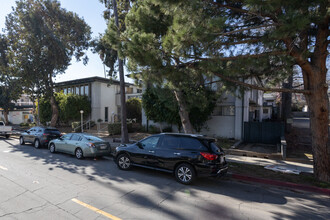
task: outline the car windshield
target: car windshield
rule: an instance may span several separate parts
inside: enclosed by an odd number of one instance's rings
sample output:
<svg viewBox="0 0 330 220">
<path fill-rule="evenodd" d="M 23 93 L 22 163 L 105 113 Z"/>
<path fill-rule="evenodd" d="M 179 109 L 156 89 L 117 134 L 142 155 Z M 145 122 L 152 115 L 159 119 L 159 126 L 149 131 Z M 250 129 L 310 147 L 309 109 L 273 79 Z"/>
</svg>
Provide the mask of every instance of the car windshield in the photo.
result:
<svg viewBox="0 0 330 220">
<path fill-rule="evenodd" d="M 56 135 L 60 135 L 61 133 L 59 130 L 55 129 L 45 129 L 45 133 L 50 134 Z"/>
<path fill-rule="evenodd" d="M 102 142 L 103 140 L 97 137 L 89 135 L 84 135 L 85 139 L 87 139 L 87 141 L 98 141 Z"/>
</svg>

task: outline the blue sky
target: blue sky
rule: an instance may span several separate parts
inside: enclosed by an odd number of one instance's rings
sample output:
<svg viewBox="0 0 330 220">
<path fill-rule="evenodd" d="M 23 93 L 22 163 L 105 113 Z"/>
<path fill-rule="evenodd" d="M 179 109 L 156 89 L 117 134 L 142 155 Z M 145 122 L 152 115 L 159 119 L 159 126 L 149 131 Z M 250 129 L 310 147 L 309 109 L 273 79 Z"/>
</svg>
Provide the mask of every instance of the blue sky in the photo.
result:
<svg viewBox="0 0 330 220">
<path fill-rule="evenodd" d="M 93 38 L 99 36 L 99 33 L 104 33 L 106 27 L 106 23 L 102 15 L 104 7 L 98 0 L 59 0 L 62 7 L 67 9 L 68 11 L 72 11 L 76 13 L 85 20 L 87 24 L 91 26 Z M 90 50 L 87 54 L 89 58 L 89 61 L 87 65 L 85 65 L 81 62 L 76 62 L 74 58 L 72 61 L 72 65 L 69 66 L 65 73 L 56 77 L 55 81 L 58 82 L 75 79 L 96 76 L 104 77 L 104 68 L 102 63 L 98 55 L 92 53 Z M 5 19 L 6 15 L 12 11 L 12 7 L 16 5 L 14 0 L 0 0 L 1 7 L 0 8 L 0 29 L 2 30 L 5 26 Z"/>
</svg>

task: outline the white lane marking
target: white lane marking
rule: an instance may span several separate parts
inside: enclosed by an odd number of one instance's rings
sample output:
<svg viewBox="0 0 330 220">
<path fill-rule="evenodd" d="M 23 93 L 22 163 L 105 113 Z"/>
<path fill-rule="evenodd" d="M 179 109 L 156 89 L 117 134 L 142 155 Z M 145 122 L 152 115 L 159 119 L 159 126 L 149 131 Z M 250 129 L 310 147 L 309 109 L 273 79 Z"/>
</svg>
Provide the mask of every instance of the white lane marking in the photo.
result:
<svg viewBox="0 0 330 220">
<path fill-rule="evenodd" d="M 7 171 L 8 169 L 6 167 L 0 166 L 0 169 Z"/>
</svg>

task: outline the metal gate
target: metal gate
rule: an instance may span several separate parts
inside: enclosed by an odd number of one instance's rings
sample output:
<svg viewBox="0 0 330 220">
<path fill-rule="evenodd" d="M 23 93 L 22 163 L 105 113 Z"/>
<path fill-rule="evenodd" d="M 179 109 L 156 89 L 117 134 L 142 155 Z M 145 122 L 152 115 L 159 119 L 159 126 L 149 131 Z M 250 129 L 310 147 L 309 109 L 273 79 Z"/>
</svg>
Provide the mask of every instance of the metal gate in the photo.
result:
<svg viewBox="0 0 330 220">
<path fill-rule="evenodd" d="M 272 144 L 276 144 L 280 142 L 281 138 L 281 136 L 284 136 L 284 123 L 280 122 L 244 122 L 244 142 L 249 143 L 255 143 Z"/>
</svg>

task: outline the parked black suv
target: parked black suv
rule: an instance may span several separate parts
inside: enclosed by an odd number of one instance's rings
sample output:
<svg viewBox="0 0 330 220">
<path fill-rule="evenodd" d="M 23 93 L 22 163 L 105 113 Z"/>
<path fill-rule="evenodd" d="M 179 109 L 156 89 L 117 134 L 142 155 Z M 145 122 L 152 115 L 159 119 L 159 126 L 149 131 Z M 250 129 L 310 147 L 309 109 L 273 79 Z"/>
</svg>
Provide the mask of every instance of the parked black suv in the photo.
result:
<svg viewBox="0 0 330 220">
<path fill-rule="evenodd" d="M 61 136 L 61 132 L 58 129 L 50 127 L 32 127 L 32 128 L 22 133 L 21 134 L 19 141 L 20 139 L 20 144 L 23 145 L 26 143 L 32 143 L 36 149 L 44 145 L 48 145 L 49 141 L 60 137 Z"/>
<path fill-rule="evenodd" d="M 163 134 L 154 135 L 144 139 L 134 144 L 121 146 L 116 148 L 115 159 L 118 167 L 123 170 L 127 170 L 131 168 L 131 165 L 149 168 L 174 173 L 178 182 L 185 184 L 189 184 L 193 182 L 196 177 L 207 176 L 222 176 L 227 172 L 228 166 L 222 149 L 215 144 L 215 139 L 199 135 L 187 134 L 161 133 Z"/>
</svg>

